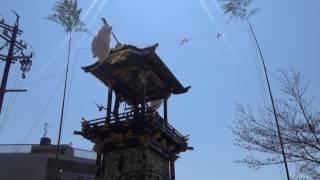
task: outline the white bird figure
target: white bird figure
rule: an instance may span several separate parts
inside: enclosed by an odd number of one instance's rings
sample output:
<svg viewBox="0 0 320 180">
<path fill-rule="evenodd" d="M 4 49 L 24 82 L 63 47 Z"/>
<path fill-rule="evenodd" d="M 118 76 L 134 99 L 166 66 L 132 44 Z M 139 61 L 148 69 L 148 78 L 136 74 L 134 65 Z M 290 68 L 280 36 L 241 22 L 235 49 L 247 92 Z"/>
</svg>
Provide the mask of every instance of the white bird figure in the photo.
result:
<svg viewBox="0 0 320 180">
<path fill-rule="evenodd" d="M 106 59 L 109 54 L 110 48 L 111 36 L 112 30 L 112 26 L 109 24 L 107 22 L 103 17 L 102 20 L 104 24 L 97 34 L 94 38 L 91 44 L 91 48 L 93 56 L 94 57 L 98 57 L 99 61 L 102 62 Z"/>
<path fill-rule="evenodd" d="M 102 105 L 98 104 L 95 102 L 94 102 L 97 107 L 99 111 L 106 110 L 108 109 Z"/>
<path fill-rule="evenodd" d="M 180 43 L 180 45 L 184 45 L 185 43 L 189 42 L 189 39 L 185 38 L 183 38 Z"/>
<path fill-rule="evenodd" d="M 223 39 L 226 35 L 226 33 L 219 33 L 221 32 L 217 33 L 217 38 L 219 39 Z"/>
<path fill-rule="evenodd" d="M 151 109 L 154 110 L 158 110 L 156 109 L 160 108 L 161 105 L 163 101 L 161 98 L 160 100 L 158 100 L 152 101 L 148 104 Z"/>
</svg>

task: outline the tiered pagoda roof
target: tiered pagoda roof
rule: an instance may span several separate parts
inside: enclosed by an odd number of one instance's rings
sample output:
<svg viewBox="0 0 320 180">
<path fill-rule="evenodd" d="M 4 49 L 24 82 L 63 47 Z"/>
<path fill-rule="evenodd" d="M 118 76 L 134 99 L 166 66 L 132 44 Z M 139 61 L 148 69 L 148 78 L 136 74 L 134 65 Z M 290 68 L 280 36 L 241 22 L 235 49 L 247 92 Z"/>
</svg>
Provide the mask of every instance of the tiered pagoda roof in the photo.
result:
<svg viewBox="0 0 320 180">
<path fill-rule="evenodd" d="M 114 50 L 113 48 L 107 58 L 104 62 L 99 61 L 89 66 L 83 67 L 84 71 L 92 74 L 96 77 L 108 87 L 112 86 L 112 89 L 121 96 L 122 100 L 130 104 L 136 104 L 137 102 L 141 102 L 141 86 L 142 88 L 141 75 L 142 71 L 148 75 L 147 83 L 145 93 L 146 101 L 151 101 L 168 97 L 172 94 L 179 94 L 186 93 L 190 87 L 184 87 L 177 79 L 174 75 L 155 52 L 158 44 L 153 45 L 153 46 L 141 49 L 130 45 L 118 45 Z"/>
</svg>

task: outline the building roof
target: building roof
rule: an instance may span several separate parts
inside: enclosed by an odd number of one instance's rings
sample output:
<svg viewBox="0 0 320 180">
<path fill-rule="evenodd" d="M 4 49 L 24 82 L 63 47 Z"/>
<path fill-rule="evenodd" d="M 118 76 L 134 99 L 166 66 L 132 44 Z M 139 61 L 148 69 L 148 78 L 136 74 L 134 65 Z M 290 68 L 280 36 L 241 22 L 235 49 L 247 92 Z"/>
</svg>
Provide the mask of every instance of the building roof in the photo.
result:
<svg viewBox="0 0 320 180">
<path fill-rule="evenodd" d="M 124 100 L 130 103 L 134 104 L 140 101 L 142 88 L 141 73 L 147 74 L 146 95 L 147 101 L 155 100 L 170 96 L 172 94 L 179 94 L 186 93 L 190 87 L 184 87 L 177 79 L 156 53 L 155 50 L 158 44 L 153 45 L 153 46 L 141 49 L 130 45 L 119 45 L 114 49 L 112 49 L 107 59 L 102 62 L 98 61 L 90 66 L 83 67 L 84 71 L 92 74 L 101 81 L 108 87 L 112 86 L 113 90 Z"/>
</svg>

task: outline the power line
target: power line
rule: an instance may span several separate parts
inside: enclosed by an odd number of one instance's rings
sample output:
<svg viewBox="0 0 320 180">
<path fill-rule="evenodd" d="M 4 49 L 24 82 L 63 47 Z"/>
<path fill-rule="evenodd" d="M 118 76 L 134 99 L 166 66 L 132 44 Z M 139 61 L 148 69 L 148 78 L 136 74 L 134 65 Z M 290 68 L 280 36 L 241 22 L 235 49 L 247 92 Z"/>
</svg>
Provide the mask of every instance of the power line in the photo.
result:
<svg viewBox="0 0 320 180">
<path fill-rule="evenodd" d="M 13 94 L 10 94 L 9 99 L 7 104 L 7 108 L 6 106 L 5 111 L 2 122 L 0 124 L 0 133 L 1 133 L 5 126 L 7 122 L 8 118 L 9 115 L 12 110 L 12 107 L 15 101 L 17 93 Z M 18 77 L 17 75 L 13 85 L 14 88 L 17 88 Z M 20 82 L 21 84 L 21 81 Z"/>
<path fill-rule="evenodd" d="M 254 41 L 251 33 L 249 33 L 250 42 L 252 47 L 253 52 L 253 56 L 255 59 L 255 63 L 257 71 L 258 77 L 258 81 L 261 92 L 262 100 L 263 98 L 264 107 L 267 107 L 267 101 L 266 94 L 267 96 L 266 88 L 264 83 L 261 83 L 264 81 L 263 77 L 263 73 L 261 69 L 262 66 L 259 60 L 256 47 L 254 45 Z M 284 180 L 284 173 L 281 165 L 279 163 L 277 166 L 279 171 L 281 180 Z M 276 156 L 277 159 L 280 159 L 278 158 L 280 157 Z"/>
<path fill-rule="evenodd" d="M 261 93 L 261 94 L 265 108 L 267 105 L 267 100 L 266 96 L 267 94 L 266 90 L 267 91 L 264 83 L 261 83 L 264 81 L 263 74 L 262 70 L 261 69 L 262 65 L 260 61 L 257 52 L 258 54 L 256 47 L 254 45 L 254 41 L 251 33 L 249 33 L 249 37 L 253 53 L 253 56 L 255 60 L 255 63 L 258 76 L 257 77 L 259 78 L 257 78 Z"/>
<path fill-rule="evenodd" d="M 61 111 L 60 119 L 59 124 L 58 138 L 56 151 L 54 165 L 54 169 L 53 180 L 56 180 L 58 175 L 59 160 L 60 154 L 61 142 L 63 127 L 64 118 L 65 104 L 65 99 L 66 95 L 67 85 L 69 70 L 70 58 L 71 42 L 72 34 L 70 30 L 69 35 L 68 53 L 68 55 L 66 68 L 64 86 L 63 93 L 63 97 Z"/>
<path fill-rule="evenodd" d="M 73 65 L 71 75 L 69 86 L 68 94 L 67 96 L 66 113 L 65 118 L 67 118 L 69 108 L 70 96 L 71 91 L 72 87 L 73 80 L 75 71 L 75 67 L 77 66 L 77 61 L 78 63 L 77 58 L 78 52 L 81 50 L 88 50 L 85 48 L 77 48 L 75 53 Z"/>
<path fill-rule="evenodd" d="M 77 48 L 76 51 L 74 58 L 74 61 L 72 66 L 71 75 L 69 86 L 69 88 L 67 94 L 66 102 L 65 111 L 65 115 L 63 120 L 62 129 L 64 129 L 65 122 L 67 118 L 68 114 L 69 107 L 70 97 L 72 85 L 74 76 L 75 68 L 77 64 L 78 61 L 76 61 L 77 57 L 78 50 L 87 50 L 84 48 Z M 61 133 L 61 137 L 63 137 L 63 130 Z"/>
<path fill-rule="evenodd" d="M 42 81 L 47 80 L 62 74 L 63 73 L 65 72 L 63 71 L 55 73 L 54 73 L 50 75 L 48 75 L 42 78 L 40 78 L 36 80 L 29 82 L 26 83 L 21 85 L 20 87 L 26 87 L 32 85 L 33 85 Z"/>
<path fill-rule="evenodd" d="M 241 9 L 244 17 L 248 24 L 250 28 L 252 34 L 256 43 L 261 59 L 261 63 L 262 61 L 265 76 L 268 88 L 268 90 L 272 106 L 274 116 L 276 123 L 277 131 L 280 144 L 285 167 L 287 179 L 290 180 L 289 170 L 288 167 L 287 160 L 284 148 L 280 127 L 277 114 L 273 96 L 270 83 L 269 80 L 268 73 L 264 59 L 259 43 L 257 39 L 254 31 L 250 21 L 247 15 L 243 9 Z"/>
<path fill-rule="evenodd" d="M 27 134 L 23 140 L 22 144 L 24 144 L 29 137 L 32 133 L 34 129 L 38 123 L 41 119 L 46 110 L 51 102 L 57 91 L 62 82 L 64 76 L 61 76 L 61 77 L 52 93 L 50 97 L 46 103 L 43 107 L 43 108 L 38 117 L 33 123 L 33 124 L 30 130 Z"/>
<path fill-rule="evenodd" d="M 13 108 L 12 108 L 15 102 L 17 94 L 15 93 L 16 94 L 11 94 L 9 98 L 7 108 L 5 108 L 5 111 L 2 122 L 0 122 L 0 134 L 3 129 Z M 16 76 L 16 79 L 13 86 L 15 88 L 19 88 L 28 86 L 33 85 L 39 82 L 55 77 L 62 74 L 64 72 L 57 72 L 59 73 L 54 73 L 43 78 L 41 78 L 37 80 L 32 81 L 25 84 L 22 84 L 22 82 L 20 78 L 19 85 L 16 85 L 16 84 L 18 80 L 18 76 Z"/>
</svg>

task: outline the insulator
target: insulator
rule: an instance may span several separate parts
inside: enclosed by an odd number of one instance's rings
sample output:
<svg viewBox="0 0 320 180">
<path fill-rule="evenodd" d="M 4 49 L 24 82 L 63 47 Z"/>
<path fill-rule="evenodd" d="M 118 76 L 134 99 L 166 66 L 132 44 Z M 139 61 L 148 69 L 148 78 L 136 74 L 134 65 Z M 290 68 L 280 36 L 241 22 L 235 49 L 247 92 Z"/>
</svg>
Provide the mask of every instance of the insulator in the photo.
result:
<svg viewBox="0 0 320 180">
<path fill-rule="evenodd" d="M 31 68 L 32 64 L 32 59 L 31 61 L 30 57 L 24 57 L 23 59 L 19 61 L 21 65 L 20 69 L 21 69 L 22 73 L 22 77 L 24 80 L 25 76 L 25 74 L 27 71 L 28 73 Z"/>
</svg>

